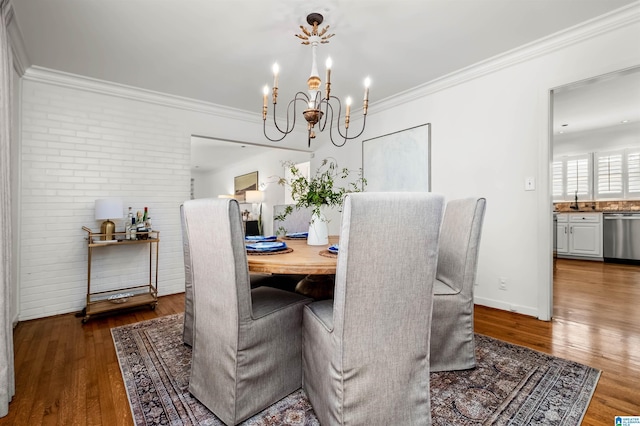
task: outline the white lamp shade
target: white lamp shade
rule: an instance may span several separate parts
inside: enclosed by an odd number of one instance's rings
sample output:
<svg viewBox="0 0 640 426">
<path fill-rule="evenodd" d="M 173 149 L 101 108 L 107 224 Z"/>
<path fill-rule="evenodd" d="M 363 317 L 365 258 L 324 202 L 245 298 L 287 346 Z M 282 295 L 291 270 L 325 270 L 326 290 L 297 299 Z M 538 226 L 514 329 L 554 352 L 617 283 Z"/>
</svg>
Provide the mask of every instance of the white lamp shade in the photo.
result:
<svg viewBox="0 0 640 426">
<path fill-rule="evenodd" d="M 264 200 L 264 195 L 262 191 L 256 190 L 247 190 L 245 193 L 245 201 L 248 203 L 260 203 Z"/>
<path fill-rule="evenodd" d="M 114 219 L 121 219 L 123 216 L 123 203 L 121 199 L 96 199 L 95 202 L 95 220 Z"/>
</svg>

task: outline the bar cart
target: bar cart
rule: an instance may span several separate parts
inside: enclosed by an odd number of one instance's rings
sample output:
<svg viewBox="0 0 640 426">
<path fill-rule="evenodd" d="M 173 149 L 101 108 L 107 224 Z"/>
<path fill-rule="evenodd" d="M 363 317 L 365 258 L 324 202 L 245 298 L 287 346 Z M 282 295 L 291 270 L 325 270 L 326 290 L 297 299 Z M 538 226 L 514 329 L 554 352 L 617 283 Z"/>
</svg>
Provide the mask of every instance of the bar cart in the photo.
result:
<svg viewBox="0 0 640 426">
<path fill-rule="evenodd" d="M 159 245 L 160 238 L 159 231 L 139 232 L 136 240 L 125 239 L 126 232 L 117 232 L 113 233 L 115 240 L 107 241 L 101 240 L 106 234 L 96 233 L 83 225 L 82 229 L 87 232 L 88 263 L 87 274 L 87 287 L 86 306 L 82 312 L 82 322 L 86 323 L 93 315 L 126 309 L 139 306 L 148 305 L 153 311 L 156 307 L 158 302 L 158 267 Z M 102 250 L 106 247 L 122 247 L 132 244 L 145 244 L 149 246 L 149 265 L 148 284 L 144 284 L 105 291 L 93 292 L 91 288 L 91 271 L 93 250 Z M 155 256 L 155 269 L 153 266 Z"/>
</svg>

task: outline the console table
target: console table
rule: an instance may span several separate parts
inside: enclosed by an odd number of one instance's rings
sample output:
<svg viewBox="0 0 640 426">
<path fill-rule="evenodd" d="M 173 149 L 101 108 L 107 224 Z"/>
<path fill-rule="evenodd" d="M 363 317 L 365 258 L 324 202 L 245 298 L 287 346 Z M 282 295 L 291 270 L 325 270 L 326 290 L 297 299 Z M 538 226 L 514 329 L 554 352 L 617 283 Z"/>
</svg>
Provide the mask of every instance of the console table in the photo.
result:
<svg viewBox="0 0 640 426">
<path fill-rule="evenodd" d="M 86 306 L 82 313 L 82 322 L 86 323 L 92 315 L 114 311 L 145 305 L 149 305 L 154 310 L 158 302 L 158 293 L 157 289 L 158 273 L 159 231 L 154 231 L 138 233 L 140 239 L 132 240 L 125 239 L 126 234 L 122 232 L 113 233 L 115 240 L 111 241 L 105 241 L 101 240 L 106 234 L 95 233 L 90 229 L 83 226 L 82 229 L 87 232 L 88 261 Z M 137 245 L 146 244 L 149 248 L 149 268 L 148 283 L 134 286 L 98 292 L 91 291 L 91 271 L 93 250 L 103 250 L 107 247 L 120 249 L 131 244 Z M 155 256 L 155 269 L 153 266 Z"/>
</svg>

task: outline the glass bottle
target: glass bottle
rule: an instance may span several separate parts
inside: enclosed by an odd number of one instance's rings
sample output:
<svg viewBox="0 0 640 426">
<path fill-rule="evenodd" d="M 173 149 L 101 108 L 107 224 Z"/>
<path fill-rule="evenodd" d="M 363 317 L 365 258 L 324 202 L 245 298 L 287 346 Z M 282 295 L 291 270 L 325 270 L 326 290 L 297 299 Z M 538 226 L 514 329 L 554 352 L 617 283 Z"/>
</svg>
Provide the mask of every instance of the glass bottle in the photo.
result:
<svg viewBox="0 0 640 426">
<path fill-rule="evenodd" d="M 127 219 L 125 223 L 125 239 L 128 240 L 132 240 L 131 235 L 133 218 L 132 207 L 128 207 L 128 214 Z"/>
<path fill-rule="evenodd" d="M 137 238 L 137 232 L 135 218 L 132 217 L 130 227 L 131 227 L 130 236 L 130 240 L 136 240 Z"/>
</svg>

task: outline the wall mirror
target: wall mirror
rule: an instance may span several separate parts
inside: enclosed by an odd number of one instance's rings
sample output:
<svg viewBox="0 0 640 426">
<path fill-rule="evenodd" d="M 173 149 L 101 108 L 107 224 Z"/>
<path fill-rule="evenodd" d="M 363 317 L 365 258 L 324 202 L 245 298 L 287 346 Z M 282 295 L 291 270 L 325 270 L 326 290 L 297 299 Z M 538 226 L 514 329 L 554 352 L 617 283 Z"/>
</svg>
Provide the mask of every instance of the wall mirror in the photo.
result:
<svg viewBox="0 0 640 426">
<path fill-rule="evenodd" d="M 285 200 L 285 190 L 283 186 L 277 184 L 277 176 L 283 176 L 284 171 L 282 161 L 292 161 L 296 163 L 309 161 L 310 155 L 309 151 L 273 146 L 256 145 L 239 141 L 224 140 L 212 137 L 191 135 L 191 184 L 192 198 L 234 197 L 240 202 L 242 211 L 249 210 L 254 217 L 261 214 L 265 228 L 265 232 L 271 232 L 273 206 L 277 204 L 283 204 Z M 253 188 L 263 191 L 263 203 L 246 203 L 243 197 L 234 196 L 240 184 L 245 190 Z M 246 175 L 247 179 L 252 178 L 250 183 L 242 183 L 238 178 Z"/>
</svg>

